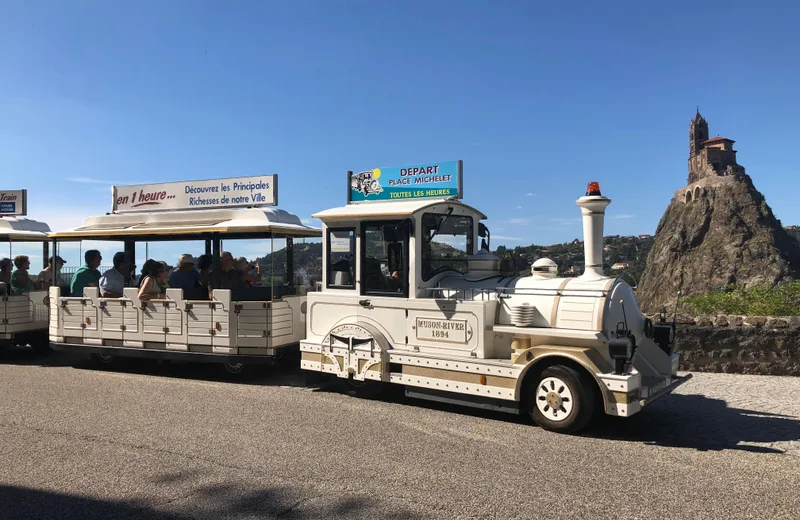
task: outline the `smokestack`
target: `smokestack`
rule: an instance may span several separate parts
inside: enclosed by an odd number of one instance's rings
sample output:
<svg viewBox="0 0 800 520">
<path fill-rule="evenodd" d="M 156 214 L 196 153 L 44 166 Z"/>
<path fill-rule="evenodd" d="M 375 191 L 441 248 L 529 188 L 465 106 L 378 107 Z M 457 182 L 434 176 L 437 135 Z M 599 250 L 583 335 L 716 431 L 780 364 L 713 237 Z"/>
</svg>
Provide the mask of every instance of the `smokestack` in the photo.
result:
<svg viewBox="0 0 800 520">
<path fill-rule="evenodd" d="M 603 231 L 605 208 L 610 204 L 611 200 L 601 195 L 599 183 L 590 181 L 587 188 L 586 195 L 578 199 L 576 203 L 581 209 L 583 222 L 585 263 L 585 270 L 580 278 L 587 279 L 596 279 L 604 276 L 603 271 Z"/>
</svg>

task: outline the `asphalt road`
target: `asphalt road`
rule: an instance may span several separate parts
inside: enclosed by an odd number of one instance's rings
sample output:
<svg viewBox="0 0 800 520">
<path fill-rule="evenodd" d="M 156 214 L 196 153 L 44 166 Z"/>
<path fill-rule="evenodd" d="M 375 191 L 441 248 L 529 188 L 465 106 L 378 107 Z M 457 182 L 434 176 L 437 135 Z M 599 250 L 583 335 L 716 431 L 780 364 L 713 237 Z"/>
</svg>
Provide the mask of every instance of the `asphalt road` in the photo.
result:
<svg viewBox="0 0 800 520">
<path fill-rule="evenodd" d="M 250 384 L 227 383 L 211 367 L 155 365 L 137 360 L 114 372 L 94 370 L 82 359 L 61 354 L 42 360 L 21 349 L 0 357 L 0 517 L 7 518 L 418 518 L 797 518 L 800 505 L 800 378 L 698 374 L 676 394 L 662 399 L 633 419 L 605 419 L 581 437 L 548 433 L 519 418 L 411 400 L 394 391 L 380 401 L 363 400 L 337 391 L 327 383 L 307 387 L 304 374 L 292 368 L 272 368 Z"/>
</svg>

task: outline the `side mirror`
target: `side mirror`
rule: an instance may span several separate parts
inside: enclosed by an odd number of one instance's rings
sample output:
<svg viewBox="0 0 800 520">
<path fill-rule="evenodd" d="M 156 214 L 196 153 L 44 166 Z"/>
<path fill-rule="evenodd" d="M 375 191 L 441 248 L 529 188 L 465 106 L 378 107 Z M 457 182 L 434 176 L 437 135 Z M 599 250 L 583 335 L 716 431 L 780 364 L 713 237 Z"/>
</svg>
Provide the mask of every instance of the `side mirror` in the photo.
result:
<svg viewBox="0 0 800 520">
<path fill-rule="evenodd" d="M 482 249 L 490 250 L 490 246 L 491 234 L 485 224 L 479 221 L 478 229 L 478 233 L 479 237 L 483 238 L 481 245 Z"/>
</svg>

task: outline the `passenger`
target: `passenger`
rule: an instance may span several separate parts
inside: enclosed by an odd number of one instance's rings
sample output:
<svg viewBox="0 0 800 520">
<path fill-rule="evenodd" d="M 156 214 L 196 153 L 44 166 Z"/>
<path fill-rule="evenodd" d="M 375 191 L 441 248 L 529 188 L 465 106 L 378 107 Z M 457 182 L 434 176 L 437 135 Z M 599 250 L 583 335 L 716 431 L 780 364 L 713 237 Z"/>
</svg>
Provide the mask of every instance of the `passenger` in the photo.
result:
<svg viewBox="0 0 800 520">
<path fill-rule="evenodd" d="M 152 259 L 147 259 L 142 268 L 136 287 L 140 289 L 145 279 L 149 274 L 153 267 L 153 265 L 158 262 Z"/>
<path fill-rule="evenodd" d="M 168 270 L 166 264 L 161 262 L 153 261 L 148 272 L 144 277 L 140 285 L 138 293 L 138 298 L 142 301 L 147 301 L 155 299 L 166 299 L 165 287 L 167 282 Z"/>
<path fill-rule="evenodd" d="M 244 257 L 239 257 L 236 261 L 236 269 L 242 273 L 243 280 L 246 287 L 252 287 L 254 283 L 258 282 L 262 279 L 260 264 L 252 264 Z M 256 272 L 255 275 L 250 272 L 255 268 Z"/>
<path fill-rule="evenodd" d="M 70 294 L 74 297 L 83 297 L 85 287 L 98 287 L 101 275 L 98 269 L 102 261 L 102 257 L 100 251 L 92 249 L 88 251 L 84 254 L 85 264 L 77 270 L 72 279 L 70 287 Z"/>
<path fill-rule="evenodd" d="M 8 258 L 3 258 L 0 262 L 0 283 L 6 284 L 6 286 L 10 285 L 12 272 L 12 260 Z"/>
<path fill-rule="evenodd" d="M 119 298 L 123 297 L 123 290 L 126 286 L 126 264 L 128 261 L 127 255 L 123 252 L 116 252 L 113 258 L 113 267 L 104 272 L 99 282 L 100 296 L 106 298 Z"/>
<path fill-rule="evenodd" d="M 297 269 L 296 272 L 296 279 L 300 284 L 304 285 L 307 291 L 312 291 L 315 285 L 311 275 L 312 271 L 313 273 L 314 265 L 312 261 L 308 261 L 304 266 Z"/>
<path fill-rule="evenodd" d="M 246 288 L 243 274 L 235 268 L 235 262 L 231 253 L 227 252 L 223 252 L 220 259 L 222 275 L 221 278 L 221 289 L 242 289 Z"/>
<path fill-rule="evenodd" d="M 200 275 L 195 269 L 196 260 L 189 254 L 183 254 L 178 258 L 177 269 L 169 274 L 168 279 L 170 287 L 183 289 L 185 291 L 200 287 Z"/>
<path fill-rule="evenodd" d="M 55 279 L 56 283 L 60 278 L 61 270 L 66 261 L 59 256 L 51 256 L 48 260 L 48 265 L 37 275 L 37 282 L 42 290 L 48 290 L 53 284 Z M 55 277 L 53 274 L 53 267 L 55 261 Z"/>
<path fill-rule="evenodd" d="M 210 283 L 210 278 L 213 267 L 213 259 L 212 255 L 208 254 L 204 254 L 199 257 L 197 261 L 197 267 L 199 270 L 199 281 L 202 286 L 208 288 Z"/>
<path fill-rule="evenodd" d="M 12 294 L 18 295 L 34 291 L 36 289 L 34 283 L 31 279 L 28 272 L 30 265 L 29 257 L 25 255 L 20 255 L 14 258 L 14 263 L 16 270 L 12 273 L 10 286 Z"/>
<path fill-rule="evenodd" d="M 164 261 L 157 262 L 166 270 L 167 275 L 163 281 L 159 283 L 162 290 L 163 291 L 170 287 L 169 279 L 168 278 L 170 272 L 171 274 L 173 267 L 169 265 Z"/>
</svg>

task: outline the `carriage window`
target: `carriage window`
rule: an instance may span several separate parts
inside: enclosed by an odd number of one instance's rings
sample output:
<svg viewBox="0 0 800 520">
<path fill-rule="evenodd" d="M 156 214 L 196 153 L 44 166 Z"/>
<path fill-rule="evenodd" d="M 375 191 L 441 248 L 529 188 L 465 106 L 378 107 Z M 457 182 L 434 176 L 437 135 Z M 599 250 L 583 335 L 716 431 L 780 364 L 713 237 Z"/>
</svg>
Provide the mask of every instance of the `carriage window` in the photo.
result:
<svg viewBox="0 0 800 520">
<path fill-rule="evenodd" d="M 391 296 L 407 296 L 408 278 L 408 238 L 402 221 L 385 221 L 364 224 L 362 238 L 362 288 L 363 294 L 377 294 Z"/>
<path fill-rule="evenodd" d="M 473 218 L 466 216 L 426 213 L 422 218 L 422 278 L 425 282 L 437 274 L 446 271 L 456 271 L 465 274 L 467 265 L 467 257 L 473 253 Z"/>
<path fill-rule="evenodd" d="M 351 289 L 355 288 L 355 228 L 347 229 L 329 229 L 327 237 L 328 254 L 327 263 L 327 287 L 332 288 L 338 288 Z"/>
</svg>

